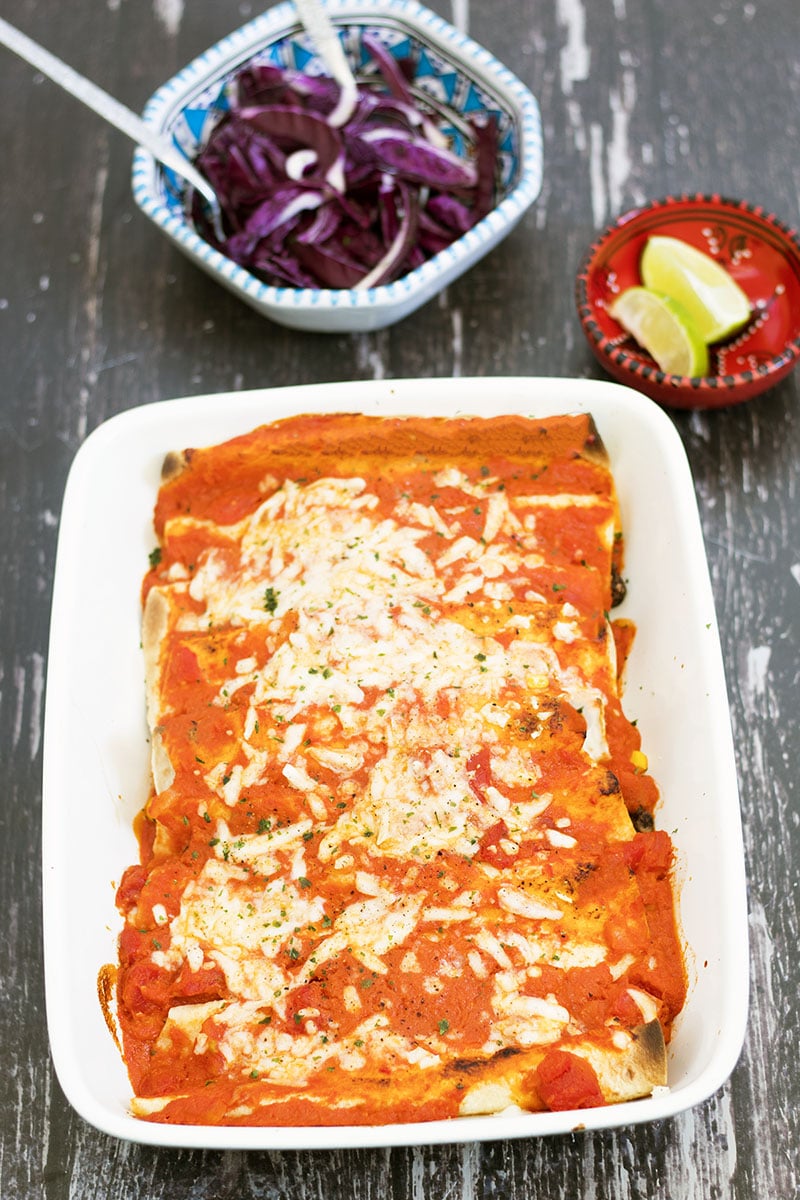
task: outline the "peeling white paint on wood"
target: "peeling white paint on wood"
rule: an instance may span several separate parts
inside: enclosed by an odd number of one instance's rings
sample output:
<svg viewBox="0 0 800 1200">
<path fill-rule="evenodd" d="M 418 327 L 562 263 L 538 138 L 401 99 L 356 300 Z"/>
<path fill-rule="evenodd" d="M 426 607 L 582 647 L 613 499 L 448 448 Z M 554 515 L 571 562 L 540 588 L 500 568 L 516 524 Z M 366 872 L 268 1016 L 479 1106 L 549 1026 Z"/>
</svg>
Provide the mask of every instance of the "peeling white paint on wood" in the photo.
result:
<svg viewBox="0 0 800 1200">
<path fill-rule="evenodd" d="M 179 32 L 184 10 L 184 0 L 153 0 L 154 13 L 166 32 L 173 37 Z"/>
<path fill-rule="evenodd" d="M 26 680 L 25 668 L 19 664 L 15 664 L 13 671 L 13 677 L 16 700 L 12 723 L 12 748 L 16 748 L 19 743 L 23 726 Z"/>
<path fill-rule="evenodd" d="M 453 309 L 451 313 L 452 335 L 452 366 L 451 373 L 452 377 L 460 377 L 462 373 L 463 351 L 463 312 L 459 309 Z"/>
<path fill-rule="evenodd" d="M 747 672 L 746 685 L 749 700 L 751 704 L 758 698 L 764 695 L 766 688 L 768 671 L 772 650 L 770 646 L 758 646 L 749 648 L 747 656 Z"/>
<path fill-rule="evenodd" d="M 658 1183 L 652 1185 L 657 1196 L 670 1200 L 674 1197 L 689 1197 L 728 1196 L 730 1180 L 734 1172 L 736 1159 L 735 1139 L 729 1140 L 726 1132 L 733 1129 L 730 1118 L 730 1106 L 724 1088 L 706 1103 L 703 1112 L 693 1109 L 679 1115 L 672 1124 L 672 1136 L 665 1153 L 663 1167 Z M 710 1140 L 707 1134 L 713 1130 Z"/>
<path fill-rule="evenodd" d="M 599 229 L 606 223 L 608 211 L 608 203 L 607 182 L 605 168 L 605 144 L 602 126 L 594 121 L 590 126 L 589 135 L 590 154 L 589 171 L 592 210 L 595 227 Z"/>
<path fill-rule="evenodd" d="M 753 988 L 748 1031 L 743 1057 L 749 1068 L 749 1101 L 755 1107 L 752 1115 L 755 1128 L 750 1168 L 755 1178 L 775 1181 L 769 1194 L 777 1196 L 796 1196 L 798 1183 L 797 1162 L 792 1166 L 783 1153 L 788 1144 L 781 1137 L 773 1147 L 771 1132 L 777 1122 L 779 1127 L 788 1130 L 792 1120 L 791 1113 L 781 1112 L 773 1070 L 769 1067 L 775 1047 L 783 1042 L 788 1013 L 782 1011 L 773 987 L 773 965 L 775 946 L 766 909 L 757 899 L 751 896 L 749 925 Z M 772 1097 L 771 1101 L 761 1105 L 757 1099 L 759 1095 Z M 782 1069 L 794 1070 L 794 1063 L 785 1062 Z"/>
<path fill-rule="evenodd" d="M 92 389 L 96 381 L 96 364 L 101 333 L 102 302 L 105 267 L 102 252 L 101 232 L 103 224 L 105 199 L 108 182 L 107 141 L 103 141 L 103 161 L 96 170 L 85 234 L 86 274 L 86 289 L 85 308 L 86 334 L 80 352 L 81 374 L 77 412 L 77 435 L 80 442 L 85 438 L 88 430 L 88 413 Z"/>
<path fill-rule="evenodd" d="M 570 129 L 573 135 L 573 142 L 575 149 L 579 152 L 585 151 L 587 143 L 586 138 L 586 132 L 583 120 L 580 104 L 573 98 L 566 98 L 565 109 L 568 119 Z"/>
<path fill-rule="evenodd" d="M 480 1173 L 480 1158 L 478 1144 L 470 1143 L 460 1147 L 461 1183 L 460 1194 L 461 1200 L 475 1200 Z"/>
<path fill-rule="evenodd" d="M 560 82 L 563 95 L 571 95 L 575 83 L 582 82 L 588 79 L 590 66 L 590 52 L 586 40 L 586 15 L 584 6 L 580 0 L 556 0 L 556 12 L 559 23 L 567 28 L 567 40 L 560 53 Z"/>
<path fill-rule="evenodd" d="M 429 1200 L 428 1183 L 426 1176 L 424 1150 L 420 1147 L 414 1147 L 412 1151 L 411 1182 L 411 1200 Z"/>
<path fill-rule="evenodd" d="M 609 96 L 612 121 L 612 130 L 607 152 L 608 192 L 611 215 L 616 215 L 622 210 L 632 168 L 632 159 L 629 141 L 629 130 L 630 118 L 636 102 L 636 84 L 634 72 L 626 69 L 622 74 L 621 87 L 612 89 Z"/>
<path fill-rule="evenodd" d="M 40 653 L 34 652 L 26 664 L 16 663 L 13 668 L 13 677 L 15 696 L 14 710 L 11 723 L 12 733 L 12 748 L 16 749 L 21 743 L 23 732 L 27 732 L 27 747 L 30 761 L 35 761 L 41 744 L 44 685 L 44 658 Z"/>
<path fill-rule="evenodd" d="M 381 380 L 386 378 L 386 369 L 381 351 L 380 334 L 364 333 L 353 335 L 356 352 L 356 360 L 359 377 L 367 376 L 375 380 Z"/>
</svg>

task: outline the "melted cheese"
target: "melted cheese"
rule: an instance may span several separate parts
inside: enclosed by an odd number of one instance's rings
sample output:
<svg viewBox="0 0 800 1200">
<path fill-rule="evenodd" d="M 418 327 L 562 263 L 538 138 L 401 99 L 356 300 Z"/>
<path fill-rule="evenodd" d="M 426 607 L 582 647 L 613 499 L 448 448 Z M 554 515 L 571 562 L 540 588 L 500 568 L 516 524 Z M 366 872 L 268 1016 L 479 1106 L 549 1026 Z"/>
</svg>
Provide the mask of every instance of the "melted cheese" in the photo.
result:
<svg viewBox="0 0 800 1200">
<path fill-rule="evenodd" d="M 624 842 L 634 835 L 621 795 L 607 787 L 610 707 L 618 702 L 614 640 L 601 608 L 607 581 L 591 567 L 564 600 L 572 559 L 549 566 L 548 524 L 575 510 L 609 571 L 615 509 L 612 491 L 510 492 L 500 478 L 451 465 L 438 469 L 414 497 L 398 491 L 388 502 L 375 472 L 265 481 L 266 496 L 250 514 L 225 527 L 182 513 L 165 521 L 165 541 L 209 535 L 208 547 L 191 564 L 171 563 L 150 594 L 155 613 L 148 645 L 148 716 L 153 736 L 155 790 L 165 811 L 186 788 L 207 847 L 205 861 L 181 891 L 177 910 L 153 903 L 153 920 L 164 936 L 149 961 L 173 978 L 221 972 L 226 998 L 171 1006 L 157 1053 L 217 1054 L 231 1077 L 302 1089 L 331 1069 L 355 1075 L 408 1068 L 432 1072 L 452 1058 L 550 1046 L 582 1028 L 553 989 L 559 973 L 605 967 L 621 987 L 638 958 L 610 945 L 605 929 L 637 906 L 636 886 L 626 873 L 608 910 L 580 887 L 592 865 L 582 839 Z M 443 1004 L 468 977 L 476 989 L 476 1030 L 452 1028 L 444 1007 L 415 1033 L 396 1017 L 414 1003 Z M 174 662 L 179 681 L 205 689 L 187 737 L 183 695 L 170 680 Z M 641 988 L 627 988 L 628 999 L 647 1017 L 654 1003 Z M 290 817 L 255 819 L 273 803 Z"/>
<path fill-rule="evenodd" d="M 424 531 L 399 521 L 376 515 L 377 501 L 361 479 L 329 478 L 303 487 L 289 481 L 240 526 L 226 529 L 226 537 L 241 544 L 241 562 L 234 572 L 222 568 L 222 552 L 211 551 L 193 578 L 190 594 L 205 605 L 205 619 L 210 627 L 263 619 L 264 579 L 269 578 L 276 604 L 271 621 L 276 625 L 288 613 L 296 614 L 297 625 L 260 670 L 251 658 L 240 659 L 217 693 L 222 706 L 240 686 L 253 685 L 247 727 L 250 731 L 268 714 L 285 725 L 283 776 L 300 791 L 314 793 L 316 784 L 298 747 L 305 726 L 297 719 L 317 705 L 335 714 L 349 741 L 367 735 L 387 747 L 358 806 L 349 812 L 330 835 L 326 849 L 368 830 L 385 853 L 434 853 L 446 847 L 468 855 L 487 822 L 487 813 L 469 787 L 465 761 L 492 737 L 486 725 L 503 728 L 510 718 L 500 699 L 512 689 L 525 699 L 530 681 L 546 683 L 584 713 L 587 724 L 584 752 L 596 762 L 608 756 L 604 717 L 605 693 L 558 656 L 558 643 L 565 640 L 572 649 L 581 639 L 579 624 L 554 615 L 550 645 L 531 639 L 523 628 L 506 646 L 441 611 L 456 596 L 479 594 L 486 575 L 521 573 L 524 555 L 511 540 L 501 551 L 466 536 L 454 539 L 444 523 L 423 517 L 440 534 L 441 550 L 436 559 L 418 549 Z M 267 759 L 254 754 L 246 769 L 219 762 L 205 777 L 229 805 L 267 770 Z M 317 761 L 342 775 L 359 768 L 359 756 L 344 748 L 314 750 Z M 493 497 L 490 536 L 497 537 L 512 515 L 506 495 Z M 447 696 L 453 712 L 449 722 L 436 721 L 429 716 L 439 696 Z M 515 782 L 526 782 L 532 768 L 516 766 Z M 365 707 L 367 689 L 378 690 L 378 699 Z M 507 779 L 510 767 L 501 760 L 497 771 Z M 461 758 L 451 757 L 455 743 Z"/>
</svg>

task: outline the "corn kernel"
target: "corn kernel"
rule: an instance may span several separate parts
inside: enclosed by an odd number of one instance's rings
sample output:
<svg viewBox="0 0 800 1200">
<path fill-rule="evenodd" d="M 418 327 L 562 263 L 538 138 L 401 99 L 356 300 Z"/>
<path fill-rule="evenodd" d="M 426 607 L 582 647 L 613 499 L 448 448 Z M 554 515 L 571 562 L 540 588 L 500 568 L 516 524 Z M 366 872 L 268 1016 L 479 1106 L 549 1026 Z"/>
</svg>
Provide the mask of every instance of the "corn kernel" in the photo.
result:
<svg viewBox="0 0 800 1200">
<path fill-rule="evenodd" d="M 648 766 L 648 759 L 646 754 L 640 750 L 636 749 L 631 753 L 630 760 L 636 772 L 641 773 L 647 770 Z"/>
<path fill-rule="evenodd" d="M 530 690 L 535 691 L 544 691 L 548 685 L 548 679 L 547 675 L 541 674 L 531 674 L 526 677 L 526 683 Z"/>
</svg>

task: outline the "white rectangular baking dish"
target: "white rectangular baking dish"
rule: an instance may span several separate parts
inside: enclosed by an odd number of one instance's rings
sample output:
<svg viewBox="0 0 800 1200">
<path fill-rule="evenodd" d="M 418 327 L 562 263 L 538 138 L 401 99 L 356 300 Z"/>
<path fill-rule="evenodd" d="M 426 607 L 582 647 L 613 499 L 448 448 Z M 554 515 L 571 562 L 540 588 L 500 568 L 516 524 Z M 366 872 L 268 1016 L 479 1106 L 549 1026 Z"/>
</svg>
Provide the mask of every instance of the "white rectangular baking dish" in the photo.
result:
<svg viewBox="0 0 800 1200">
<path fill-rule="evenodd" d="M 532 378 L 386 381 L 319 385 L 171 400 L 128 411 L 98 427 L 78 452 L 68 479 L 60 528 L 52 617 L 45 723 L 43 843 L 45 965 L 49 1034 L 57 1074 L 68 1099 L 85 1119 L 106 1133 L 138 1142 L 182 1147 L 300 1149 L 468 1142 L 597 1129 L 669 1117 L 705 1099 L 725 1082 L 741 1052 L 747 1013 L 748 969 L 745 876 L 737 786 L 725 682 L 711 589 L 691 475 L 678 434 L 665 412 L 632 390 L 602 381 Z M 620 499 L 626 542 L 627 598 L 618 613 L 634 620 L 639 630 L 626 673 L 625 709 L 639 723 L 645 751 L 663 794 L 657 823 L 671 833 L 677 848 L 681 927 L 688 948 L 689 996 L 669 1050 L 669 1089 L 645 1100 L 573 1113 L 523 1113 L 381 1127 L 285 1128 L 171 1127 L 143 1122 L 129 1115 L 129 1081 L 97 1000 L 97 976 L 102 964 L 114 962 L 120 922 L 113 895 L 124 868 L 138 858 L 131 822 L 148 794 L 148 756 L 139 632 L 139 589 L 153 545 L 152 512 L 164 456 L 168 450 L 211 444 L 290 414 L 323 410 L 429 415 L 522 413 L 537 416 L 590 410 L 609 453 Z"/>
</svg>

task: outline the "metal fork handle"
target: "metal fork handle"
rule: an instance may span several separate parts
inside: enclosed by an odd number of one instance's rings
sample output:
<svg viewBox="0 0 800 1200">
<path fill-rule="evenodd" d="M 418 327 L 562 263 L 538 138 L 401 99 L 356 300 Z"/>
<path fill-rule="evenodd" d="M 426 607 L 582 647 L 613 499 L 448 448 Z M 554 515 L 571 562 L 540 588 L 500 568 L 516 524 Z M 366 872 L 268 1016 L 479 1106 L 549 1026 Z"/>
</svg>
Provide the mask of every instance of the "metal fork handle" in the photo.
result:
<svg viewBox="0 0 800 1200">
<path fill-rule="evenodd" d="M 310 35 L 320 56 L 327 66 L 332 76 L 341 87 L 356 88 L 355 79 L 331 20 L 327 12 L 317 0 L 295 0 L 295 6 L 305 28 Z"/>
<path fill-rule="evenodd" d="M 357 83 L 329 15 L 319 0 L 295 0 L 295 7 L 304 27 L 311 37 L 314 47 L 333 78 L 339 84 L 341 91 L 338 103 L 328 118 L 331 125 L 337 127 L 344 124 L 351 114 L 357 100 Z"/>
<path fill-rule="evenodd" d="M 6 21 L 0 17 L 0 42 L 64 89 L 185 179 L 213 206 L 217 206 L 217 199 L 209 183 L 168 138 L 158 133 L 127 107 Z"/>
</svg>

